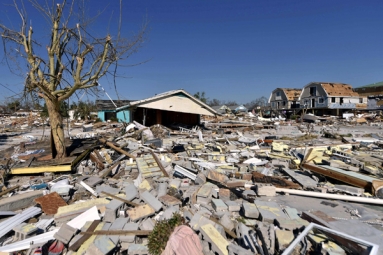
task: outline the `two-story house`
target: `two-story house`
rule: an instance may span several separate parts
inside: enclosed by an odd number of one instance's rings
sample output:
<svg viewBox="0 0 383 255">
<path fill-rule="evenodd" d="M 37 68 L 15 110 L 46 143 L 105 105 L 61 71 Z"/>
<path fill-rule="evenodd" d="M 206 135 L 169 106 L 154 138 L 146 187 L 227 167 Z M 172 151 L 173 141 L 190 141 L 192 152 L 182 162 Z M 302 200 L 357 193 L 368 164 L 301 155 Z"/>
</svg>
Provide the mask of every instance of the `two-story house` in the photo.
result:
<svg viewBox="0 0 383 255">
<path fill-rule="evenodd" d="M 367 98 L 367 109 L 370 110 L 382 110 L 383 108 L 383 82 L 377 82 L 379 83 L 375 83 L 359 87 L 358 88 L 354 88 L 354 91 L 358 93 L 359 95 L 368 97 Z"/>
<path fill-rule="evenodd" d="M 360 96 L 357 92 L 353 91 L 351 85 L 342 83 L 318 82 L 311 82 L 304 87 L 301 93 L 300 98 L 300 107 L 306 109 L 311 109 L 311 112 L 317 115 L 322 115 L 326 114 L 333 115 L 339 115 L 345 111 L 349 110 L 360 109 L 365 109 L 367 106 L 367 98 L 364 96 Z"/>
<path fill-rule="evenodd" d="M 272 110 L 281 110 L 298 109 L 300 108 L 300 104 L 299 97 L 302 91 L 302 89 L 292 88 L 275 88 L 277 89 L 273 90 L 269 98 L 268 102 Z"/>
</svg>

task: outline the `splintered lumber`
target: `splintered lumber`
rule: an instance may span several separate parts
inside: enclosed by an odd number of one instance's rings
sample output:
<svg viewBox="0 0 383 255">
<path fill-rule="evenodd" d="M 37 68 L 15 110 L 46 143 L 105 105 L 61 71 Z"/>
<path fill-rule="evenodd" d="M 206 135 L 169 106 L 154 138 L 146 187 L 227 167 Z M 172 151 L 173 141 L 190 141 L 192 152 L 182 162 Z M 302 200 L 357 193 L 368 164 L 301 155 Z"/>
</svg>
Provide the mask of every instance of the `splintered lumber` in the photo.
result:
<svg viewBox="0 0 383 255">
<path fill-rule="evenodd" d="M 121 201 L 129 205 L 134 206 L 138 206 L 140 205 L 122 198 L 111 194 L 103 191 L 101 193 L 113 198 L 114 199 Z"/>
<path fill-rule="evenodd" d="M 73 251 L 77 251 L 83 243 L 91 237 L 93 232 L 99 224 L 102 221 L 98 220 L 96 220 L 91 223 L 92 224 L 88 227 L 87 231 L 81 233 L 84 234 L 74 243 L 69 246 L 69 250 Z"/>
<path fill-rule="evenodd" d="M 273 185 L 278 188 L 301 189 L 301 186 L 295 183 L 280 177 L 268 176 L 262 174 L 257 172 L 254 172 L 252 173 L 253 177 L 253 181 L 259 183 L 269 183 Z"/>
<path fill-rule="evenodd" d="M 116 146 L 112 143 L 103 138 L 100 138 L 99 141 L 104 144 L 106 144 L 106 145 L 120 153 L 125 155 L 131 158 L 136 159 L 136 157 L 135 156 Z"/>
<path fill-rule="evenodd" d="M 20 187 L 19 185 L 12 187 L 5 190 L 1 192 L 0 193 L 0 197 L 16 189 Z"/>
<path fill-rule="evenodd" d="M 382 180 L 366 175 L 360 173 L 348 171 L 333 167 L 329 166 L 321 165 L 323 166 L 319 166 L 312 164 L 306 163 L 302 165 L 303 169 L 332 178 L 354 186 L 362 188 L 366 190 L 370 191 L 379 197 L 383 197 L 382 190 L 383 192 L 383 184 Z"/>
<path fill-rule="evenodd" d="M 153 151 L 150 151 L 150 152 L 155 160 L 160 169 L 165 177 L 169 177 L 168 173 L 166 171 L 163 166 L 161 162 Z"/>
</svg>

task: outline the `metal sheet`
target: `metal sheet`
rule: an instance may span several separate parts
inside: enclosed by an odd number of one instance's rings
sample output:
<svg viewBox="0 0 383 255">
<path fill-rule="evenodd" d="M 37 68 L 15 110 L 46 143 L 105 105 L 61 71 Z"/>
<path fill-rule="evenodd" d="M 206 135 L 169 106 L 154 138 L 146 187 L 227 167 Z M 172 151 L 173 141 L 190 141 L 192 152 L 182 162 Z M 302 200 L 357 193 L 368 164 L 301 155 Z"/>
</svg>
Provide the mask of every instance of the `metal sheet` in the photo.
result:
<svg viewBox="0 0 383 255">
<path fill-rule="evenodd" d="M 2 247 L 0 247 L 0 252 L 14 252 L 29 249 L 31 246 L 31 244 L 39 244 L 39 243 L 43 244 L 50 240 L 54 239 L 54 235 L 58 230 L 59 229 L 55 229 L 55 230 L 31 237 L 18 242 L 13 243 Z"/>
<path fill-rule="evenodd" d="M 353 241 L 354 243 L 361 244 L 365 246 L 366 246 L 366 253 L 362 253 L 365 254 L 374 255 L 378 253 L 379 245 L 374 244 L 346 234 L 329 228 L 324 227 L 314 223 L 310 223 L 305 229 L 290 245 L 283 253 L 282 255 L 288 255 L 292 252 L 293 252 L 295 246 L 302 241 L 303 238 L 313 229 L 318 229 L 330 234 L 333 236 L 337 236 L 341 238 L 347 239 Z"/>
<path fill-rule="evenodd" d="M 0 237 L 2 237 L 10 231 L 15 227 L 28 219 L 33 217 L 38 214 L 41 213 L 41 209 L 37 207 L 30 207 L 22 212 L 0 223 Z"/>
</svg>

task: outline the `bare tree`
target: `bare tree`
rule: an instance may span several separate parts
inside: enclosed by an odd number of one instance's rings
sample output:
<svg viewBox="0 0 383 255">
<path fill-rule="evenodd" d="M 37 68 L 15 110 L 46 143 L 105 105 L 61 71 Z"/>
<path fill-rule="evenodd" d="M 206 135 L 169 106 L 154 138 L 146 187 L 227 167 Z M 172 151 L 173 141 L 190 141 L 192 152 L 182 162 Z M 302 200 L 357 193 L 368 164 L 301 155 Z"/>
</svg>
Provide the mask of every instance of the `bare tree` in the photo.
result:
<svg viewBox="0 0 383 255">
<path fill-rule="evenodd" d="M 265 107 L 267 105 L 267 101 L 268 101 L 266 97 L 264 96 L 261 97 L 256 99 L 251 101 L 251 102 L 245 104 L 245 107 L 249 108 L 247 109 L 252 109 L 256 107 Z"/>
<path fill-rule="evenodd" d="M 116 75 L 116 69 L 119 62 L 137 51 L 145 39 L 147 23 L 130 39 L 120 37 L 121 17 L 119 21 L 117 35 L 113 36 L 106 33 L 104 37 L 98 38 L 90 33 L 88 28 L 89 22 L 84 20 L 74 25 L 75 19 L 83 15 L 74 5 L 82 1 L 62 0 L 62 4 L 56 4 L 52 0 L 52 6 L 47 6 L 48 1 L 32 0 L 27 0 L 28 7 L 21 1 L 13 0 L 14 6 L 20 17 L 20 30 L 15 30 L 4 24 L 0 24 L 1 32 L 8 63 L 14 60 L 14 65 L 23 66 L 22 63 L 26 63 L 28 73 L 25 82 L 25 91 L 36 93 L 46 101 L 51 127 L 51 137 L 53 141 L 52 152 L 54 157 L 61 158 L 66 156 L 66 148 L 64 140 L 63 120 L 60 114 L 60 106 L 63 101 L 71 97 L 78 91 L 97 87 L 99 79 L 106 75 Z M 35 39 L 33 35 L 34 27 L 28 22 L 27 11 L 34 7 L 48 22 L 50 29 L 47 42 Z M 43 26 L 35 28 L 39 31 L 43 30 Z M 46 50 L 42 50 L 42 45 L 47 45 Z"/>
<path fill-rule="evenodd" d="M 208 103 L 209 106 L 219 106 L 223 105 L 222 101 L 221 101 L 218 99 L 211 99 L 213 100 L 209 100 Z"/>
</svg>

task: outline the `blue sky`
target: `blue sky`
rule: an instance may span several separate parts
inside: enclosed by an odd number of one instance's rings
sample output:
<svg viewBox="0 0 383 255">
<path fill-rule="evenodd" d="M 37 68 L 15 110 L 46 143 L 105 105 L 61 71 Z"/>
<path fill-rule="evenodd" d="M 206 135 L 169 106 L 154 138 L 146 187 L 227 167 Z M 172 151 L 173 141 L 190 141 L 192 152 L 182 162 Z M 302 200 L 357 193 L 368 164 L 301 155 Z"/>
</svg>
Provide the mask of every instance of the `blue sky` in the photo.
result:
<svg viewBox="0 0 383 255">
<path fill-rule="evenodd" d="M 289 87 L 300 88 L 312 81 L 323 81 L 348 83 L 355 87 L 382 81 L 383 65 L 383 1 L 325 0 L 318 1 L 296 0 L 259 1 L 249 0 L 223 0 L 185 1 L 123 0 L 123 35 L 128 36 L 140 26 L 144 17 L 148 17 L 150 30 L 148 39 L 138 53 L 132 56 L 125 64 L 132 64 L 148 61 L 141 65 L 120 69 L 120 73 L 128 78 L 117 80 L 118 92 L 121 99 L 142 99 L 165 91 L 182 88 L 192 94 L 203 90 L 210 99 L 215 98 L 246 103 L 261 96 L 269 97 L 272 90 L 278 87 Z M 102 35 L 108 31 L 114 32 L 112 24 L 118 20 L 118 1 L 111 0 L 106 8 L 105 1 L 91 1 L 91 14 L 104 10 L 93 31 Z M 14 91 L 22 90 L 22 79 L 11 75 L 2 61 L 0 65 L 1 84 L 9 84 Z M 100 81 L 112 98 L 117 98 L 110 78 Z M 7 12 L 1 7 L 2 11 L 0 22 L 17 22 L 17 17 Z M 9 90 L 2 88 L 4 98 L 13 94 Z M 33 19 L 36 14 L 32 11 L 29 18 Z M 38 21 L 33 27 L 41 25 Z"/>
</svg>

